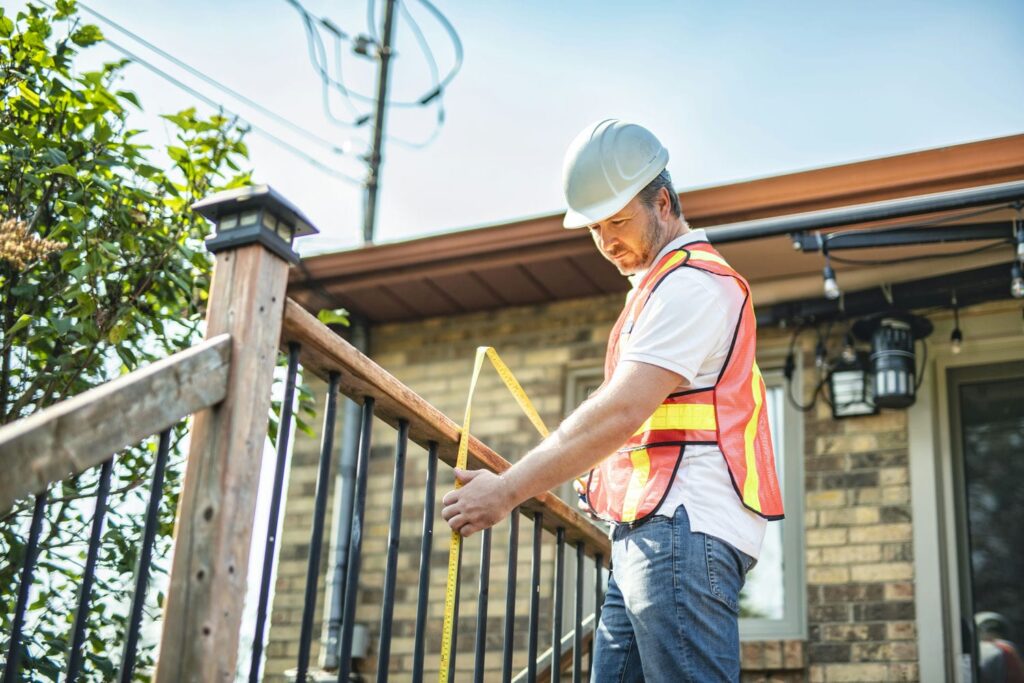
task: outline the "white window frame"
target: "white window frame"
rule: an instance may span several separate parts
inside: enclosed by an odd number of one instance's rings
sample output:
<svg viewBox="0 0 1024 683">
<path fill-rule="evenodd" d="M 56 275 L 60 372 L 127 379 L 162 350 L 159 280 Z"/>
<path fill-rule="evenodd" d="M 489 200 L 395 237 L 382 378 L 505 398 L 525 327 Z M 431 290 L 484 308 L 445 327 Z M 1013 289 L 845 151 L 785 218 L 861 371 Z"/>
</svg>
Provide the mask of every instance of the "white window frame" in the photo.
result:
<svg viewBox="0 0 1024 683">
<path fill-rule="evenodd" d="M 786 398 L 787 386 L 781 370 L 775 369 L 762 372 L 769 394 L 774 394 L 781 403 L 781 429 L 774 432 L 773 436 L 780 473 L 780 485 L 786 517 L 783 521 L 768 524 L 782 524 L 784 613 L 781 619 L 751 618 L 740 618 L 740 640 L 772 640 L 803 639 L 807 638 L 807 622 L 804 542 L 805 536 L 804 513 L 804 434 L 803 414 Z M 800 386 L 800 369 L 793 379 L 795 386 Z"/>
</svg>

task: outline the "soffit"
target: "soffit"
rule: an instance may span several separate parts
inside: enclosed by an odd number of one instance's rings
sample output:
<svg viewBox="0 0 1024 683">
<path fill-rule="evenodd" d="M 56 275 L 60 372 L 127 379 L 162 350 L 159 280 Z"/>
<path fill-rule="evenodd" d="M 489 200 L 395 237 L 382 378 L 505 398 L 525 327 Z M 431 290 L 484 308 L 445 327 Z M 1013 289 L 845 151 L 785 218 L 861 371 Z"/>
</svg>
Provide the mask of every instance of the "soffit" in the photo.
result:
<svg viewBox="0 0 1024 683">
<path fill-rule="evenodd" d="M 597 253 L 586 231 L 561 229 L 561 214 L 396 243 L 376 245 L 306 258 L 292 274 L 288 293 L 312 310 L 343 307 L 373 323 L 403 321 L 628 291 L 628 283 Z M 685 216 L 693 227 L 707 227 L 712 243 L 716 225 L 1024 179 L 1024 135 L 1019 135 L 726 185 L 683 191 L 680 196 Z M 788 237 L 782 236 L 724 244 L 721 253 L 751 281 L 758 304 L 808 297 L 821 290 L 821 255 L 795 252 Z M 834 264 L 844 288 L 947 272 L 1009 260 L 1007 253 L 985 252 L 962 259 L 911 261 L 900 267 Z M 890 260 L 973 248 L 976 243 L 843 251 L 843 256 L 864 260 Z M 854 230 L 942 221 L 947 223 L 1012 220 L 1012 211 L 1003 208 L 982 216 L 936 215 L 845 227 Z"/>
</svg>

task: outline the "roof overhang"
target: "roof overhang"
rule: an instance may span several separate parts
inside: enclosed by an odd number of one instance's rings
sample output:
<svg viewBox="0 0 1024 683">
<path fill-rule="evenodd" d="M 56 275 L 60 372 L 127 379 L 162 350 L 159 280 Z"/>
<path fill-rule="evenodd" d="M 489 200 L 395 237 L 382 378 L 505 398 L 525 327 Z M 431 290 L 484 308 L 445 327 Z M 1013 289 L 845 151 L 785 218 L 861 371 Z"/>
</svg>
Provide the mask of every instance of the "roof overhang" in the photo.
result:
<svg viewBox="0 0 1024 683">
<path fill-rule="evenodd" d="M 289 294 L 312 310 L 343 307 L 370 322 L 402 321 L 627 291 L 628 283 L 596 251 L 587 232 L 563 230 L 560 214 L 390 244 L 372 246 L 309 257 L 292 274 Z M 684 213 L 691 226 L 707 228 L 713 244 L 720 232 L 722 254 L 750 280 L 758 306 L 821 297 L 821 255 L 795 252 L 787 229 L 761 234 L 751 230 L 738 241 L 726 241 L 758 221 L 831 210 L 834 215 L 848 215 L 837 207 L 859 207 L 1024 180 L 1024 134 L 719 186 L 683 191 L 680 195 Z M 971 248 L 956 244 L 931 244 L 852 250 L 848 255 L 862 261 L 907 260 L 895 265 L 835 265 L 845 291 L 989 267 L 1011 260 L 1011 250 L 990 250 L 961 258 L 932 260 L 921 257 Z M 803 229 L 814 230 L 866 230 L 905 225 L 952 225 L 1012 221 L 1015 213 L 1004 202 L 930 211 L 928 202 L 919 202 L 918 213 L 862 214 L 873 218 Z"/>
</svg>

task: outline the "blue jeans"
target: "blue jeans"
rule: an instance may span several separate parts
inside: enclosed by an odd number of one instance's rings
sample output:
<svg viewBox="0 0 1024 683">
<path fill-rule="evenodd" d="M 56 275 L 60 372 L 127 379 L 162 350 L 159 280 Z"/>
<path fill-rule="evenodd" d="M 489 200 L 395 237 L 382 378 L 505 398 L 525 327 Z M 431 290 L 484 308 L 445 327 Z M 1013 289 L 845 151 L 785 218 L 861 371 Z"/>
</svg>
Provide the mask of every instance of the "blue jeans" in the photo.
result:
<svg viewBox="0 0 1024 683">
<path fill-rule="evenodd" d="M 738 619 L 739 594 L 754 560 L 720 539 L 690 530 L 689 518 L 683 506 L 679 507 L 673 517 L 655 516 L 637 526 L 619 525 L 612 535 L 612 568 L 596 638 L 591 683 L 705 683 L 740 680 Z"/>
</svg>

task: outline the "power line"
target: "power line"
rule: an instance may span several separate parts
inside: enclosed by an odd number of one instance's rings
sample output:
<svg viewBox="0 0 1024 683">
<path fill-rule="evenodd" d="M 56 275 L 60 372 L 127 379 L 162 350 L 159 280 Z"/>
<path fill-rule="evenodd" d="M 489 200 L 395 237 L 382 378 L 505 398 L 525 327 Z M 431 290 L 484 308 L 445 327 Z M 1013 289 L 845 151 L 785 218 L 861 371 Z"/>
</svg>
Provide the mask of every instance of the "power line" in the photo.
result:
<svg viewBox="0 0 1024 683">
<path fill-rule="evenodd" d="M 443 14 L 427 0 L 418 0 L 437 20 L 448 34 L 453 43 L 455 61 L 453 65 L 435 87 L 414 100 L 388 100 L 386 104 L 393 107 L 410 108 L 425 106 L 439 96 L 461 69 L 464 55 L 461 39 L 455 29 Z M 341 80 L 330 76 L 322 63 L 315 63 L 314 66 L 328 83 L 346 97 L 369 103 L 376 103 L 375 97 L 351 89 Z M 310 12 L 297 0 L 284 0 L 290 5 L 296 8 L 310 24 L 317 23 L 324 25 L 325 19 L 317 17 Z M 372 24 L 373 9 L 368 10 L 368 21 L 371 25 L 372 38 L 376 44 L 379 40 L 375 35 L 375 28 Z M 314 33 L 318 34 L 314 27 Z M 370 0 L 369 5 L 374 3 Z"/>
<path fill-rule="evenodd" d="M 184 91 L 190 94 L 208 105 L 232 116 L 248 125 L 252 131 L 263 136 L 286 151 L 304 160 L 328 175 L 356 185 L 363 184 L 358 179 L 325 164 L 308 153 L 298 148 L 239 114 L 231 110 L 176 78 L 158 67 L 147 61 L 111 39 L 104 37 L 103 42 L 130 59 Z M 52 11 L 56 11 L 54 7 L 45 0 L 38 1 Z"/>
<path fill-rule="evenodd" d="M 307 47 L 310 61 L 320 78 L 321 84 L 322 106 L 325 114 L 333 123 L 346 127 L 360 127 L 368 120 L 368 116 L 359 111 L 343 87 L 340 91 L 345 97 L 349 107 L 356 119 L 352 121 L 338 118 L 334 113 L 330 103 L 330 91 L 335 82 L 325 68 L 326 58 L 326 50 L 319 32 L 314 25 L 315 18 L 308 12 L 295 0 L 285 0 L 299 11 L 305 28 Z M 335 34 L 336 55 L 338 62 L 338 69 L 340 74 L 340 38 Z"/>
<path fill-rule="evenodd" d="M 343 150 L 331 141 L 310 132 L 299 125 L 269 109 L 260 103 L 216 80 L 159 47 L 115 21 L 88 6 L 81 2 L 77 2 L 79 6 L 102 21 L 196 77 L 242 102 L 296 133 L 326 147 L 336 154 L 344 154 Z"/>
<path fill-rule="evenodd" d="M 249 125 L 253 131 L 263 136 L 283 149 L 304 160 L 328 175 L 358 185 L 362 184 L 360 180 L 343 172 L 328 166 L 311 155 L 289 143 L 271 132 L 253 123 L 244 117 L 228 109 L 219 103 L 191 87 L 111 40 L 105 37 L 104 42 L 157 75 L 209 105 L 231 115 Z"/>
<path fill-rule="evenodd" d="M 437 61 L 421 28 L 409 10 L 405 2 L 400 2 L 399 7 L 409 26 L 423 54 L 432 77 L 433 93 L 438 93 L 434 99 L 437 104 L 437 115 L 435 125 L 431 133 L 423 142 L 413 142 L 393 137 L 387 138 L 391 141 L 407 148 L 420 149 L 427 147 L 438 137 L 443 126 L 445 118 L 445 111 Z"/>
</svg>

